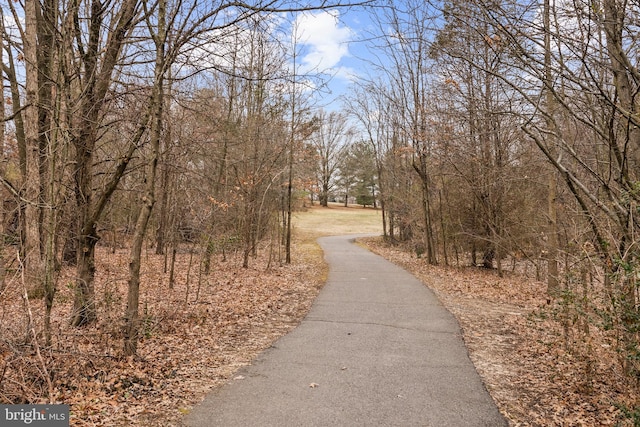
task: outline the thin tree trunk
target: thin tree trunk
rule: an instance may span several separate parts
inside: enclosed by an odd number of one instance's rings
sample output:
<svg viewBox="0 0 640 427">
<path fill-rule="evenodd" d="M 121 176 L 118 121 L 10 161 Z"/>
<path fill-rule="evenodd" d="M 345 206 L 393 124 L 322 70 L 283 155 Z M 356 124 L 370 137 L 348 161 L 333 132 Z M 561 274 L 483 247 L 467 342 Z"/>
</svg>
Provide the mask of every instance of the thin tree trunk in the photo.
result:
<svg viewBox="0 0 640 427">
<path fill-rule="evenodd" d="M 548 213 L 547 246 L 547 263 L 548 267 L 547 278 L 547 290 L 549 297 L 556 298 L 559 292 L 558 269 L 557 207 L 557 177 L 555 171 L 549 171 L 547 209 Z M 550 0 L 544 0 L 543 11 L 543 21 L 545 29 L 544 43 L 545 51 L 544 57 L 545 73 L 545 85 L 547 109 L 547 125 L 552 130 L 549 135 L 554 135 L 555 127 L 554 114 L 556 101 L 552 89 L 551 39 L 551 9 Z"/>
<path fill-rule="evenodd" d="M 422 197 L 422 204 L 424 227 L 424 243 L 426 247 L 427 257 L 428 263 L 435 266 L 437 262 L 434 245 L 432 222 L 431 215 L 431 207 L 429 181 L 426 166 L 426 159 L 421 156 L 419 160 L 420 164 L 417 166 L 414 162 L 414 167 L 421 179 Z"/>
<path fill-rule="evenodd" d="M 12 114 L 14 115 L 15 134 L 18 151 L 18 156 L 20 176 L 24 178 L 26 175 L 26 147 L 24 121 L 22 107 L 21 91 L 17 76 L 14 59 L 10 50 L 7 54 L 7 62 L 8 66 L 3 69 L 8 78 L 11 95 Z M 2 32 L 6 33 L 4 29 L 4 23 L 1 23 Z"/>
<path fill-rule="evenodd" d="M 444 216 L 443 209 L 442 190 L 439 190 L 439 208 L 440 222 L 442 238 L 442 243 L 443 251 L 445 266 L 449 266 L 449 262 L 447 246 L 447 234 L 445 228 Z"/>
<path fill-rule="evenodd" d="M 164 255 L 165 251 L 167 227 L 168 192 L 169 167 L 166 163 L 166 154 L 161 169 L 162 180 L 161 187 L 162 190 L 160 196 L 161 200 L 160 205 L 160 209 L 158 213 L 158 226 L 156 232 L 156 246 L 155 253 L 158 255 Z M 166 147 L 168 144 L 168 139 L 164 139 L 167 141 Z M 165 264 L 165 273 L 166 271 L 166 262 Z"/>
<path fill-rule="evenodd" d="M 162 176 L 161 191 L 161 199 L 159 215 L 159 222 L 156 234 L 156 254 L 161 255 L 165 253 L 166 240 L 168 223 L 168 201 L 170 193 L 169 191 L 170 169 L 168 162 L 168 157 L 171 150 L 172 138 L 172 129 L 171 120 L 169 119 L 166 124 L 166 132 L 163 138 L 164 142 L 164 152 L 161 156 L 163 161 L 160 166 Z M 172 85 L 169 84 L 167 96 L 163 98 L 171 100 L 172 96 Z M 171 67 L 167 70 L 169 82 L 172 78 Z M 165 273 L 166 271 L 166 262 L 165 264 Z"/>
<path fill-rule="evenodd" d="M 43 295 L 43 272 L 41 238 L 41 187 L 39 133 L 38 92 L 38 57 L 37 53 L 38 33 L 37 21 L 39 2 L 35 0 L 25 0 L 25 31 L 24 50 L 26 81 L 26 104 L 23 112 L 25 125 L 26 163 L 24 179 L 25 198 L 26 202 L 24 207 L 25 221 L 25 236 L 24 247 L 26 280 L 30 298 Z"/>
<path fill-rule="evenodd" d="M 125 313 L 124 354 L 126 356 L 135 355 L 137 351 L 139 295 L 140 282 L 141 252 L 148 223 L 154 203 L 153 194 L 153 188 L 146 192 L 142 202 L 143 204 L 136 224 L 130 258 L 129 267 L 129 275 L 127 301 L 127 305 Z"/>
<path fill-rule="evenodd" d="M 292 123 L 290 131 L 291 132 L 289 146 L 287 188 L 287 203 L 285 221 L 286 221 L 285 242 L 285 264 L 291 264 L 291 249 L 292 227 L 292 213 L 293 181 L 294 146 L 295 138 L 294 131 L 295 133 L 295 95 L 292 102 Z M 295 92 L 295 81 L 293 91 Z"/>
<path fill-rule="evenodd" d="M 151 159 L 147 178 L 147 188 L 142 199 L 142 203 L 135 229 L 130 258 L 127 303 L 125 314 L 124 356 L 136 355 L 139 329 L 139 302 L 141 253 L 149 221 L 155 201 L 155 185 L 160 149 L 160 141 L 162 133 L 164 102 L 165 39 L 166 1 L 160 0 L 158 7 L 158 32 L 156 36 L 156 57 L 154 86 L 153 90 L 155 94 L 152 98 L 154 110 L 154 117 L 151 129 Z"/>
<path fill-rule="evenodd" d="M 177 249 L 174 241 L 171 253 L 170 271 L 169 280 L 169 289 L 174 289 L 175 281 L 175 265 L 176 259 Z"/>
<path fill-rule="evenodd" d="M 4 253 L 5 247 L 5 217 L 6 213 L 4 207 L 4 198 L 0 196 L 0 293 L 4 291 L 5 287 L 6 270 Z M 0 173 L 4 177 L 6 172 L 5 163 L 5 155 L 4 146 L 6 134 L 6 123 L 3 121 L 0 125 Z M 2 22 L 0 24 L 0 64 L 4 64 L 4 49 L 1 47 L 4 46 L 4 26 Z M 0 111 L 4 112 L 6 107 L 4 96 L 0 96 Z M 4 87 L 4 74 L 0 72 L 0 87 Z M 0 13 L 0 19 L 3 19 L 2 13 Z"/>
</svg>

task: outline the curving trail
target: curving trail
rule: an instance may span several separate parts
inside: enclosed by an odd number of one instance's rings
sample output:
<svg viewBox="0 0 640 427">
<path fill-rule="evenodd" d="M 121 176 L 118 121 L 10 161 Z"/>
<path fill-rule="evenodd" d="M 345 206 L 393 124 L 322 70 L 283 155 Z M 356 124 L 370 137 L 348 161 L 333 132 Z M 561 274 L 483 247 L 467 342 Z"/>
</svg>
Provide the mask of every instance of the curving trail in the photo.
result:
<svg viewBox="0 0 640 427">
<path fill-rule="evenodd" d="M 282 338 L 239 373 L 244 379 L 232 381 L 210 393 L 186 418 L 186 425 L 195 427 L 279 426 L 506 426 L 507 422 L 498 411 L 469 358 L 456 320 L 439 302 L 432 292 L 408 272 L 352 243 L 354 235 L 320 238 L 330 270 L 328 280 L 308 315 L 298 327 Z"/>
</svg>

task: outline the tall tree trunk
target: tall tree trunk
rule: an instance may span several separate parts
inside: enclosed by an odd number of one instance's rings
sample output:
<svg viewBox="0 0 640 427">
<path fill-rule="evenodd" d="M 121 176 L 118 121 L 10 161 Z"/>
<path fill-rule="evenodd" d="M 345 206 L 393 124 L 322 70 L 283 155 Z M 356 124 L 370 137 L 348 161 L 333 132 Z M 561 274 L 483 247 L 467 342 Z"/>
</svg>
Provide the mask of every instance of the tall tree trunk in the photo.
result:
<svg viewBox="0 0 640 427">
<path fill-rule="evenodd" d="M 52 135 L 50 142 L 52 148 L 47 159 L 48 165 L 47 187 L 45 190 L 46 196 L 46 206 L 43 210 L 43 218 L 45 234 L 44 243 L 44 284 L 45 313 L 44 324 L 45 341 L 47 346 L 51 346 L 52 340 L 51 323 L 50 323 L 55 294 L 57 290 L 56 265 L 56 250 L 57 216 L 55 206 L 57 205 L 56 194 L 56 157 L 55 153 L 57 145 L 57 137 Z"/>
<path fill-rule="evenodd" d="M 289 144 L 288 168 L 287 185 L 287 196 L 286 198 L 287 202 L 285 220 L 286 224 L 285 237 L 285 263 L 290 264 L 292 260 L 291 257 L 292 222 L 293 203 L 292 201 L 293 195 L 293 173 L 294 151 L 294 145 L 295 139 L 294 135 L 295 129 L 294 123 L 295 111 L 295 106 L 292 106 L 292 119 L 291 134 Z M 295 102 L 291 103 L 295 104 Z"/>
<path fill-rule="evenodd" d="M 142 204 L 136 225 L 130 257 L 127 305 L 125 315 L 124 354 L 128 356 L 136 354 L 139 329 L 139 322 L 138 320 L 141 258 L 141 253 L 148 224 L 155 201 L 155 183 L 160 150 L 160 141 L 162 136 L 164 104 L 164 81 L 166 29 L 165 25 L 166 19 L 166 0 L 160 0 L 158 4 L 158 29 L 155 37 L 156 49 L 156 58 L 154 78 L 154 96 L 152 97 L 153 121 L 151 128 L 151 145 L 152 149 L 151 158 L 147 179 L 147 188 L 142 200 Z"/>
<path fill-rule="evenodd" d="M 127 167 L 146 129 L 149 113 L 149 108 L 136 133 L 132 138 L 127 153 L 120 158 L 110 179 L 100 194 L 93 187 L 93 171 L 94 153 L 102 109 L 112 82 L 112 77 L 130 29 L 134 24 L 134 18 L 138 10 L 138 0 L 124 0 L 117 11 L 109 11 L 100 1 L 94 0 L 89 7 L 91 13 L 87 49 L 82 58 L 84 71 L 89 77 L 85 81 L 81 93 L 75 127 L 78 133 L 72 137 L 76 153 L 74 181 L 78 223 L 77 237 L 78 241 L 77 258 L 76 290 L 71 322 L 73 326 L 82 326 L 94 322 L 97 318 L 94 287 L 95 273 L 95 248 L 99 238 L 97 234 L 97 224 Z M 99 43 L 103 29 L 101 25 L 106 13 L 113 13 L 113 26 L 103 48 L 99 51 Z"/>
<path fill-rule="evenodd" d="M 165 253 L 168 222 L 168 202 L 170 194 L 169 189 L 170 170 L 168 162 L 168 158 L 171 151 L 173 134 L 172 129 L 171 120 L 166 120 L 166 131 L 162 139 L 164 142 L 164 150 L 159 155 L 158 163 L 163 158 L 163 162 L 159 166 L 162 174 L 160 211 L 158 216 L 159 220 L 158 228 L 156 234 L 156 254 L 161 255 Z M 172 99 L 172 86 L 169 84 L 167 96 L 162 98 Z M 172 79 L 171 68 L 167 70 L 169 82 Z"/>
<path fill-rule="evenodd" d="M 620 200 L 622 207 L 617 213 L 619 224 L 618 253 L 613 256 L 618 259 L 611 277 L 618 277 L 619 283 L 616 297 L 620 305 L 620 316 L 623 326 L 621 349 L 625 357 L 625 367 L 627 372 L 637 377 L 640 370 L 637 360 L 639 335 L 638 330 L 640 310 L 638 308 L 638 263 L 640 252 L 637 248 L 637 236 L 640 226 L 636 218 L 640 197 L 637 191 L 637 169 L 640 165 L 640 134 L 638 114 L 640 107 L 637 96 L 640 73 L 633 65 L 625 49 L 624 34 L 626 30 L 628 15 L 625 2 L 613 0 L 604 0 L 603 5 L 606 46 L 613 75 L 613 81 L 619 101 L 616 106 L 619 119 L 616 125 L 618 129 L 611 129 L 609 145 L 618 163 L 620 181 L 624 196 L 630 200 Z M 616 134 L 620 136 L 624 148 L 620 150 Z"/>
<path fill-rule="evenodd" d="M 25 218 L 25 240 L 24 244 L 25 264 L 25 275 L 29 292 L 31 297 L 43 295 L 42 283 L 43 273 L 41 238 L 41 183 L 40 164 L 38 95 L 39 91 L 38 78 L 38 28 L 39 2 L 35 0 L 25 0 L 25 31 L 24 50 L 26 81 L 26 103 L 24 111 L 26 154 L 26 160 L 24 180 L 25 204 L 24 208 Z"/>
<path fill-rule="evenodd" d="M 558 271 L 558 240 L 557 217 L 557 176 L 554 170 L 549 171 L 547 208 L 548 214 L 547 243 L 547 263 L 548 267 L 547 278 L 547 292 L 550 297 L 557 297 L 559 292 Z M 556 100 L 553 91 L 553 80 L 551 58 L 551 9 L 550 0 L 544 0 L 543 11 L 543 22 L 545 31 L 544 38 L 544 58 L 545 74 L 544 79 L 547 108 L 548 111 L 546 117 L 547 125 L 550 130 L 551 139 L 555 133 L 555 112 Z"/>
<path fill-rule="evenodd" d="M 5 242 L 5 218 L 4 197 L 0 197 L 0 293 L 4 292 L 5 286 L 6 269 L 4 256 Z M 6 171 L 5 164 L 5 151 L 6 125 L 4 121 L 0 125 L 0 176 L 5 176 Z M 0 64 L 4 64 L 4 49 L 1 47 L 4 46 L 4 27 L 3 23 L 0 23 Z M 0 111 L 4 112 L 6 107 L 4 96 L 0 96 Z M 4 75 L 0 70 L 0 87 L 4 87 Z M 0 13 L 0 19 L 3 19 L 2 13 Z"/>
</svg>

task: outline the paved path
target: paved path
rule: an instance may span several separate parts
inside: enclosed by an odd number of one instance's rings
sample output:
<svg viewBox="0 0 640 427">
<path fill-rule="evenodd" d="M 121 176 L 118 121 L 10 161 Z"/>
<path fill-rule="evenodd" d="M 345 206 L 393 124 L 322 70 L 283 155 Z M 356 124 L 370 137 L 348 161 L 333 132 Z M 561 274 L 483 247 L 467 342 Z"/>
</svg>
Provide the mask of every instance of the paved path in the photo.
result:
<svg viewBox="0 0 640 427">
<path fill-rule="evenodd" d="M 305 320 L 290 333 L 279 340 L 250 366 L 239 372 L 245 379 L 233 381 L 211 393 L 187 418 L 186 425 L 195 427 L 270 426 L 434 426 L 507 426 L 486 390 L 468 356 L 456 320 L 439 302 L 432 292 L 408 272 L 352 243 L 353 236 L 320 238 L 330 269 L 328 280 Z"/>
</svg>

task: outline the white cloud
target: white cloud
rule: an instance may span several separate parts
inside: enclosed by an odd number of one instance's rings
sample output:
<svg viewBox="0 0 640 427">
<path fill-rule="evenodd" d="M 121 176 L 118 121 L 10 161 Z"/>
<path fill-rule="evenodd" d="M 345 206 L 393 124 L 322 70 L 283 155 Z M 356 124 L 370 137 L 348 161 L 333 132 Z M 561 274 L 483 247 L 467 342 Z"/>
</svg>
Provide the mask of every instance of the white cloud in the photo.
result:
<svg viewBox="0 0 640 427">
<path fill-rule="evenodd" d="M 305 13 L 298 16 L 294 24 L 298 34 L 298 43 L 305 47 L 301 61 L 304 72 L 326 72 L 342 74 L 346 74 L 337 67 L 342 58 L 349 56 L 349 43 L 354 37 L 353 30 L 340 24 L 338 11 L 322 11 L 314 13 Z"/>
</svg>

